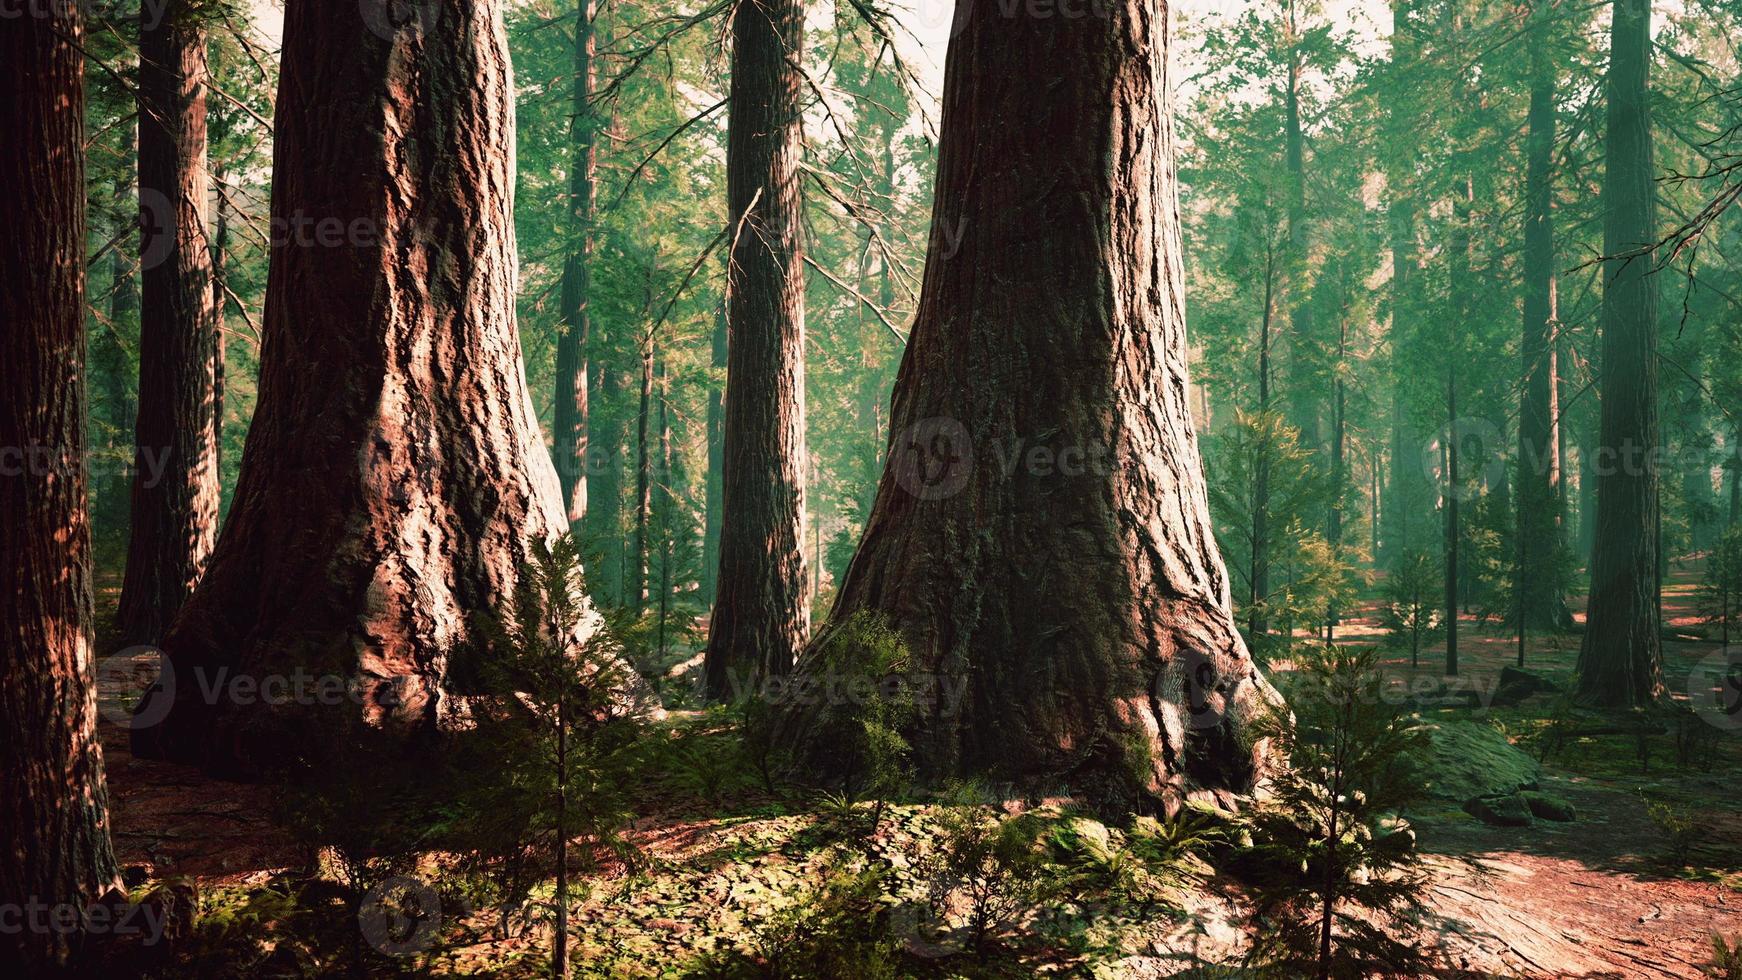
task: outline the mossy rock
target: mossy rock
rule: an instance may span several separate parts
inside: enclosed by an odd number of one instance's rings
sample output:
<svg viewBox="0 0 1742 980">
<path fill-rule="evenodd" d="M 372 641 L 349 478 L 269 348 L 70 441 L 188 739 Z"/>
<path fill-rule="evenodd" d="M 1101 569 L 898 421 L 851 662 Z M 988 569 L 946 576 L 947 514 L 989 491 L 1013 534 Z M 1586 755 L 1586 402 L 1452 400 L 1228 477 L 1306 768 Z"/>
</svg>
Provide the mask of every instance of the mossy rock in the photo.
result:
<svg viewBox="0 0 1742 980">
<path fill-rule="evenodd" d="M 1521 794 L 1483 796 L 1470 799 L 1464 805 L 1465 811 L 1485 823 L 1500 827 L 1529 827 L 1534 821 L 1531 809 Z"/>
<path fill-rule="evenodd" d="M 1509 795 L 1524 790 L 1536 790 L 1542 770 L 1536 760 L 1510 743 L 1500 731 L 1485 723 L 1451 719 L 1423 720 L 1421 727 L 1426 736 L 1424 748 L 1409 759 L 1415 774 L 1425 782 L 1430 797 L 1462 803 L 1478 797 Z"/>
<path fill-rule="evenodd" d="M 1533 815 L 1542 819 L 1559 822 L 1573 822 L 1576 818 L 1576 810 L 1570 802 L 1560 797 L 1536 791 L 1528 791 L 1520 794 Z"/>
</svg>

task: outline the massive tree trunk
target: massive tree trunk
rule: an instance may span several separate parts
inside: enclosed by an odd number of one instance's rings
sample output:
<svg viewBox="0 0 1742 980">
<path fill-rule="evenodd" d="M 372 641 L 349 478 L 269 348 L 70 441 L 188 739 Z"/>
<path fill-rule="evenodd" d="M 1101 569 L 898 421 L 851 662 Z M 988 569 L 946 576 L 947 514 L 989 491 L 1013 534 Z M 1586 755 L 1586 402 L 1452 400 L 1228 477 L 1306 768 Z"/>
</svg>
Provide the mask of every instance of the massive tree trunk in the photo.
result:
<svg viewBox="0 0 1742 980">
<path fill-rule="evenodd" d="M 729 236 L 728 310 L 729 332 L 719 579 L 705 660 L 706 686 L 711 697 L 728 697 L 735 678 L 785 675 L 810 635 L 809 587 L 803 544 L 806 451 L 804 425 L 804 293 L 802 207 L 803 0 L 747 0 L 734 11 L 727 165 Z"/>
<path fill-rule="evenodd" d="M 215 395 L 211 251 L 207 228 L 208 195 L 206 93 L 207 63 L 205 31 L 193 3 L 175 0 L 156 18 L 145 18 L 140 29 L 139 162 L 141 229 L 140 384 L 135 438 L 137 457 L 131 501 L 131 533 L 118 617 L 122 638 L 129 643 L 158 643 L 202 575 L 217 532 L 220 492 L 213 419 Z"/>
<path fill-rule="evenodd" d="M 587 504 L 588 461 L 588 345 L 590 329 L 590 270 L 593 247 L 593 203 L 596 167 L 595 127 L 592 103 L 595 80 L 593 61 L 595 45 L 593 0 L 578 0 L 574 59 L 573 126 L 569 197 L 571 250 L 564 264 L 561 287 L 561 323 L 556 352 L 556 386 L 554 412 L 554 453 L 569 525 L 578 534 Z"/>
<path fill-rule="evenodd" d="M 1189 403 L 1182 269 L 1166 90 L 1167 12 L 1150 0 L 1123 0 L 1101 16 L 1050 20 L 959 15 L 947 62 L 933 230 L 919 309 L 894 392 L 890 452 L 871 517 L 834 609 L 836 625 L 863 611 L 884 618 L 907 641 L 913 671 L 937 684 L 917 733 L 915 756 L 933 777 L 980 774 L 1023 787 L 1064 786 L 1109 807 L 1154 807 L 1192 790 L 1241 791 L 1251 786 L 1264 752 L 1248 726 L 1271 693 L 1234 626 L 1227 576 L 1213 536 Z M 818 669 L 826 632 L 801 667 L 801 678 Z M 945 228 L 962 234 L 952 251 Z"/>
<path fill-rule="evenodd" d="M 1577 695 L 1587 702 L 1607 706 L 1635 706 L 1654 700 L 1661 692 L 1661 644 L 1658 593 L 1658 507 L 1657 287 L 1651 257 L 1637 254 L 1656 240 L 1655 187 L 1648 101 L 1648 76 L 1651 51 L 1649 0 L 1616 0 L 1614 5 L 1610 70 L 1607 82 L 1606 166 L 1602 202 L 1605 214 L 1604 285 L 1600 374 L 1601 414 L 1596 491 L 1596 517 L 1587 625 L 1579 657 Z"/>
<path fill-rule="evenodd" d="M 161 686 L 141 704 L 139 718 L 168 709 L 160 725 L 134 729 L 138 750 L 203 763 L 215 771 L 253 775 L 319 752 L 345 732 L 376 730 L 399 740 L 459 720 L 465 705 L 448 683 L 451 661 L 470 647 L 475 616 L 500 607 L 535 543 L 567 529 L 557 473 L 541 439 L 524 375 L 514 317 L 516 260 L 512 228 L 513 92 L 499 2 L 446 0 L 419 8 L 419 17 L 385 23 L 307 0 L 292 0 L 286 11 L 275 143 L 273 217 L 286 222 L 300 216 L 374 230 L 343 248 L 282 244 L 274 250 L 268 284 L 258 403 L 231 512 L 207 575 L 165 641 L 175 688 L 166 705 Z"/>
<path fill-rule="evenodd" d="M 10 18 L 0 21 L 0 184 L 0 324 L 0 359 L 10 378 L 0 396 L 0 478 L 0 669 L 0 738 L 6 749 L 0 771 L 0 901 L 15 904 L 0 937 L 0 966 L 16 977 L 46 973 L 68 961 L 78 937 L 42 927 L 23 903 L 82 911 L 118 884 L 111 846 L 101 750 L 95 734 L 97 702 L 93 669 L 90 546 L 84 482 L 85 400 L 83 85 L 77 12 L 62 18 Z"/>
<path fill-rule="evenodd" d="M 1564 630 L 1572 625 L 1558 562 L 1564 548 L 1558 427 L 1556 310 L 1552 156 L 1555 139 L 1554 72 L 1547 49 L 1549 42 L 1547 20 L 1552 14 L 1547 0 L 1538 0 L 1531 37 L 1532 79 L 1528 117 L 1525 213 L 1523 331 L 1521 346 L 1524 384 L 1521 394 L 1518 512 L 1518 558 L 1515 580 L 1520 628 Z"/>
</svg>

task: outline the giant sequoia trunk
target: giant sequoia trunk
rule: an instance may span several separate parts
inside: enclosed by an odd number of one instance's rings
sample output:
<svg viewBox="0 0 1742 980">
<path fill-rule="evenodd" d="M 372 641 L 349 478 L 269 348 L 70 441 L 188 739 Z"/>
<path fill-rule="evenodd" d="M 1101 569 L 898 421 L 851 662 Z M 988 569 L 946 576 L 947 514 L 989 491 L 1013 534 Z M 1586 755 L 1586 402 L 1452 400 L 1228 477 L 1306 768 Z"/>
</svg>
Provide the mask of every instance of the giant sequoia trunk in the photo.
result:
<svg viewBox="0 0 1742 980">
<path fill-rule="evenodd" d="M 39 975 L 66 961 L 76 937 L 29 925 L 27 903 L 81 911 L 118 883 L 111 847 L 101 749 L 95 735 L 97 704 L 93 672 L 90 543 L 84 474 L 85 405 L 83 89 L 78 20 L 68 17 L 11 17 L 0 24 L 0 188 L 0 342 L 0 357 L 10 381 L 0 394 L 0 502 L 0 740 L 6 748 L 0 776 L 0 900 L 12 906 L 0 936 L 0 967 L 13 976 Z"/>
<path fill-rule="evenodd" d="M 164 642 L 176 686 L 166 720 L 134 732 L 139 749 L 202 762 L 217 771 L 255 773 L 322 747 L 348 727 L 363 724 L 401 738 L 457 719 L 462 703 L 448 682 L 451 661 L 468 648 L 475 616 L 501 606 L 533 544 L 567 528 L 557 475 L 540 437 L 523 370 L 514 317 L 516 261 L 512 229 L 513 93 L 499 4 L 493 0 L 441 0 L 408 20 L 364 21 L 358 9 L 294 0 L 287 6 L 276 130 L 272 214 L 373 229 L 342 247 L 291 241 L 274 248 L 268 285 L 258 401 L 233 505 L 207 575 Z M 139 711 L 158 711 L 159 688 Z"/>
<path fill-rule="evenodd" d="M 810 623 L 806 564 L 803 552 L 805 447 L 804 420 L 804 291 L 801 181 L 804 5 L 802 0 L 746 0 L 735 5 L 727 157 L 729 259 L 727 312 L 729 327 L 719 572 L 704 673 L 710 696 L 727 697 L 736 678 L 786 674 L 808 638 Z"/>
<path fill-rule="evenodd" d="M 132 491 L 130 541 L 118 616 L 122 636 L 129 643 L 158 643 L 201 576 L 217 532 L 220 491 L 216 442 L 214 438 L 216 321 L 212 301 L 212 258 L 207 228 L 208 191 L 206 94 L 207 74 L 206 36 L 193 3 L 176 0 L 158 16 L 143 18 L 140 34 L 139 151 L 141 226 L 140 380 L 136 432 L 137 460 Z"/>
<path fill-rule="evenodd" d="M 1605 249 L 1600 376 L 1600 436 L 1596 460 L 1596 516 L 1587 622 L 1578 665 L 1577 695 L 1590 703 L 1632 707 L 1655 699 L 1662 689 L 1657 530 L 1659 493 L 1656 453 L 1659 437 L 1657 382 L 1657 289 L 1651 256 L 1638 253 L 1655 242 L 1655 187 L 1648 101 L 1648 74 L 1651 52 L 1649 0 L 1615 0 L 1613 16 L 1604 185 Z"/>
<path fill-rule="evenodd" d="M 1520 628 L 1565 629 L 1572 623 L 1557 562 L 1562 551 L 1561 468 L 1558 427 L 1556 311 L 1552 157 L 1555 138 L 1554 74 L 1548 51 L 1547 18 L 1552 15 L 1547 0 L 1538 0 L 1532 34 L 1532 79 L 1528 117 L 1522 353 L 1524 386 L 1521 394 L 1518 514 L 1518 565 L 1515 577 Z"/>
<path fill-rule="evenodd" d="M 571 250 L 564 264 L 561 286 L 561 322 L 556 351 L 556 386 L 554 410 L 554 452 L 569 525 L 578 535 L 586 508 L 589 453 L 588 438 L 588 368 L 587 348 L 590 330 L 590 276 L 593 247 L 592 221 L 596 164 L 595 127 L 592 103 L 595 80 L 593 61 L 595 44 L 593 0 L 578 0 L 574 59 L 573 140 L 569 193 Z"/>
<path fill-rule="evenodd" d="M 965 684 L 962 698 L 937 697 L 919 727 L 915 754 L 934 776 L 981 774 L 1029 788 L 1064 785 L 1108 806 L 1156 806 L 1194 789 L 1238 792 L 1250 787 L 1263 755 L 1250 724 L 1271 693 L 1235 628 L 1226 573 L 1214 539 L 1188 397 L 1182 263 L 1166 94 L 1167 11 L 1150 0 L 1121 0 L 1100 16 L 1054 19 L 1022 17 L 972 16 L 964 0 L 947 63 L 933 231 L 917 317 L 895 387 L 889 459 L 864 536 L 843 583 L 832 622 L 863 612 L 885 618 L 909 644 L 913 671 L 935 678 L 940 694 Z M 820 669 L 826 631 L 800 667 L 801 679 Z M 953 253 L 944 228 L 963 233 Z"/>
</svg>

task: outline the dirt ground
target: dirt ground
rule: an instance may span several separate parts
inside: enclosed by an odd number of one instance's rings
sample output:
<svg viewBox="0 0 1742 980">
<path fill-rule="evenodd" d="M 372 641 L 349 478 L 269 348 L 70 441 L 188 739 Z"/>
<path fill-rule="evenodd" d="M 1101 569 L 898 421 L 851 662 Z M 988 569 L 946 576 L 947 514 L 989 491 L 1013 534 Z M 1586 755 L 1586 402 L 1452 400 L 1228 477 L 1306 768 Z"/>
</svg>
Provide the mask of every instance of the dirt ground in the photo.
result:
<svg viewBox="0 0 1742 980">
<path fill-rule="evenodd" d="M 1564 977 L 1698 977 L 1714 932 L 1742 936 L 1742 754 L 1742 735 L 1724 736 L 1716 763 L 1707 769 L 1675 766 L 1671 744 L 1649 745 L 1650 769 L 1642 768 L 1633 737 L 1585 737 L 1545 763 L 1543 789 L 1571 801 L 1579 815 L 1573 823 L 1540 822 L 1525 828 L 1492 828 L 1454 809 L 1415 816 L 1422 847 L 1431 857 L 1430 924 L 1451 976 Z M 278 796 L 271 787 L 214 781 L 187 767 L 133 758 L 121 725 L 127 693 L 111 682 L 101 692 L 107 710 L 100 730 L 107 758 L 113 828 L 122 865 L 147 869 L 152 877 L 189 876 L 205 887 L 258 884 L 304 857 L 271 818 Z M 1464 677 L 1482 686 L 1517 656 L 1512 635 L 1498 626 L 1464 621 Z M 1686 801 L 1701 826 L 1689 867 L 1675 868 L 1664 860 L 1664 832 L 1648 815 L 1643 796 Z M 655 818 L 644 821 L 643 843 L 674 858 L 720 832 L 716 821 Z M 1563 683 L 1570 679 L 1579 639 L 1574 635 L 1534 640 L 1527 653 L 1528 668 Z M 1685 691 L 1689 667 L 1717 651 L 1715 643 L 1666 642 L 1666 683 L 1673 695 Z M 1691 569 L 1678 571 L 1666 596 L 1666 616 L 1676 628 L 1693 628 Z M 1492 714 L 1510 733 L 1524 736 L 1550 712 L 1541 696 Z M 1377 629 L 1371 618 L 1344 625 L 1346 642 L 1373 642 Z M 690 925 L 669 916 L 647 926 L 655 932 L 682 935 Z M 1443 649 L 1424 651 L 1419 674 L 1436 676 Z M 1407 655 L 1392 658 L 1389 668 L 1410 674 Z"/>
</svg>

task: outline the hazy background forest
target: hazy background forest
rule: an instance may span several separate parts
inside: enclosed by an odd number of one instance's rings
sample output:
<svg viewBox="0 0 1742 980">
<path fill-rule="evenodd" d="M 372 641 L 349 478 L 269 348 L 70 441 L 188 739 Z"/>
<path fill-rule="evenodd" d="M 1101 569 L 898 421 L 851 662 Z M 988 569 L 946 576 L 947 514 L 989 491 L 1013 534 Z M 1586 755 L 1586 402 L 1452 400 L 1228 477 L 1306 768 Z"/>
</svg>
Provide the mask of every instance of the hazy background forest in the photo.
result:
<svg viewBox="0 0 1742 980">
<path fill-rule="evenodd" d="M 1197 423 L 1241 622 L 1267 627 L 1254 646 L 1268 654 L 1292 630 L 1323 633 L 1327 613 L 1372 586 L 1374 570 L 1444 568 L 1445 431 L 1465 441 L 1457 479 L 1459 603 L 1477 615 L 1508 618 L 1516 606 L 1517 504 L 1531 95 L 1547 81 L 1554 307 L 1550 324 L 1563 544 L 1536 565 L 1534 607 L 1577 592 L 1594 537 L 1597 317 L 1601 302 L 1603 83 L 1608 48 L 1606 4 L 1411 3 L 1401 32 L 1387 3 L 1186 5 L 1175 8 L 1181 184 Z M 593 595 L 606 603 L 661 607 L 672 647 L 691 649 L 710 598 L 718 498 L 709 451 L 720 439 L 724 91 L 720 23 L 698 12 L 611 3 L 597 13 L 599 152 L 591 266 L 589 519 L 584 537 Z M 888 394 L 912 315 L 930 222 L 938 95 L 951 6 L 939 0 L 902 15 L 886 44 L 850 8 L 818 7 L 806 20 L 812 63 L 806 124 L 806 440 L 809 448 L 806 546 L 820 611 L 855 548 L 887 445 Z M 1709 550 L 1735 521 L 1738 384 L 1736 214 L 1728 213 L 1684 249 L 1651 255 L 1661 274 L 1662 555 L 1666 566 Z M 270 130 L 279 11 L 263 5 L 225 10 L 209 34 L 216 98 L 209 100 L 215 262 L 224 312 L 221 486 L 232 491 L 253 403 L 267 242 L 348 233 L 316 221 L 269 228 Z M 98 568 L 118 572 L 126 553 L 138 342 L 130 41 L 99 23 L 91 31 L 90 105 L 92 434 L 110 476 L 91 485 Z M 571 12 L 525 3 L 508 13 L 518 101 L 519 321 L 527 373 L 544 425 L 553 424 L 563 270 L 580 234 L 569 208 L 574 46 Z M 1660 7 L 1650 88 L 1664 235 L 1698 215 L 1722 185 L 1691 178 L 1733 163 L 1736 11 L 1712 2 Z M 1272 471 L 1267 530 L 1254 564 L 1255 475 Z"/>
<path fill-rule="evenodd" d="M 75 105 L 83 63 L 84 326 L 17 332 L 25 393 L 2 405 L 26 470 L 0 472 L 0 512 L 28 514 L 6 616 L 7 814 L 14 843 L 0 904 L 1 959 L 120 975 L 891 976 L 1742 976 L 1742 789 L 1736 629 L 1742 626 L 1742 155 L 1742 6 L 1734 0 L 971 0 L 367 1 L 156 0 L 78 3 L 81 19 L 0 4 L 6 49 L 62 71 L 13 72 L 26 129 Z M 75 195 L 13 193 L 0 215 L 32 247 L 78 225 Z M 46 138 L 0 160 L 38 190 L 70 171 Z M 76 482 L 30 470 L 41 445 L 84 456 L 90 543 Z M 76 926 L 35 926 L 39 892 L 74 901 Z M 14 262 L 9 291 L 51 289 Z M 144 939 L 91 913 L 145 919 Z"/>
</svg>

